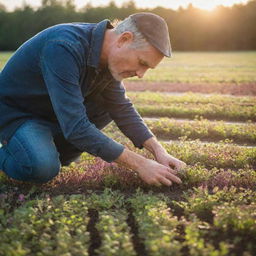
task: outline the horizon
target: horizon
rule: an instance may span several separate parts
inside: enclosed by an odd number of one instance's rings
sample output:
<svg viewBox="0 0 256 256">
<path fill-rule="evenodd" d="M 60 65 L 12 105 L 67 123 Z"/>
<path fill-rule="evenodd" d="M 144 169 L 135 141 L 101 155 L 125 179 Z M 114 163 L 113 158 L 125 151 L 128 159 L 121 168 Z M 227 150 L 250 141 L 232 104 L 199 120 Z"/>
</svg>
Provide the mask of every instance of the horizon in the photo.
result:
<svg viewBox="0 0 256 256">
<path fill-rule="evenodd" d="M 145 1 L 133 0 L 137 8 L 154 8 L 158 6 L 171 9 L 176 10 L 181 7 L 186 8 L 191 3 L 194 7 L 208 11 L 212 11 L 218 6 L 222 5 L 223 6 L 230 7 L 236 4 L 246 4 L 250 0 L 214 0 L 209 2 L 202 0 L 183 0 L 177 1 L 163 0 L 159 3 L 153 0 L 143 0 Z M 27 4 L 28 5 L 35 9 L 41 6 L 42 0 L 12 0 L 11 2 L 8 0 L 0 0 L 0 4 L 2 4 L 6 7 L 7 11 L 12 11 L 23 6 Z M 82 0 L 73 0 L 77 10 L 78 10 L 84 7 L 88 4 L 92 5 L 94 7 L 105 6 L 109 4 L 112 0 L 94 0 L 93 3 L 89 0 L 86 1 Z M 130 2 L 126 0 L 120 0 L 118 1 L 112 1 L 119 7 L 126 3 Z"/>
</svg>

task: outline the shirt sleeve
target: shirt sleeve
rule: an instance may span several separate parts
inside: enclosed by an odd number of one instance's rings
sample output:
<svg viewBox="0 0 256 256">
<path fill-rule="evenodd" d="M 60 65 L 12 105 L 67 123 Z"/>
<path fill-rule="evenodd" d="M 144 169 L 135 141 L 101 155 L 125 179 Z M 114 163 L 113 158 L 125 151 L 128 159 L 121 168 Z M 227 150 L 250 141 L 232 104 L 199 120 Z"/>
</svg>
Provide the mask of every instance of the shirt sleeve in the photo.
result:
<svg viewBox="0 0 256 256">
<path fill-rule="evenodd" d="M 51 101 L 55 113 L 65 138 L 72 144 L 80 150 L 85 151 L 95 156 L 98 156 L 107 162 L 111 162 L 118 158 L 124 149 L 124 146 L 120 144 L 103 134 L 94 124 L 90 122 L 86 113 L 86 109 L 83 103 L 84 100 L 79 83 L 80 72 L 83 67 L 81 58 L 77 49 L 69 43 L 64 41 L 51 41 L 42 49 L 40 61 L 42 73 Z"/>
<path fill-rule="evenodd" d="M 143 147 L 143 143 L 148 139 L 154 136 L 154 135 L 147 126 L 144 122 L 140 115 L 134 107 L 130 100 L 126 95 L 124 86 L 122 82 L 117 81 L 110 85 L 111 86 L 106 87 L 102 94 L 106 108 L 110 114 L 111 117 L 125 136 L 127 136 L 133 143 L 135 147 L 142 149 Z"/>
</svg>

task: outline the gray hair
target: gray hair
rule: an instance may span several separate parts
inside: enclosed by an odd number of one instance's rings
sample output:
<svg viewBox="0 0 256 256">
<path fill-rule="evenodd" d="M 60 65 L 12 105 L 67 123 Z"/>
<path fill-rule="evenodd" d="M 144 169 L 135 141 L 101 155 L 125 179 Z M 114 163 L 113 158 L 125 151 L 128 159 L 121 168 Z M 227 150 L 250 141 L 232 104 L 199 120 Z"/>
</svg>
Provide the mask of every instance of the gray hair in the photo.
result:
<svg viewBox="0 0 256 256">
<path fill-rule="evenodd" d="M 145 48 L 149 46 L 149 44 L 147 40 L 145 38 L 139 31 L 134 21 L 129 17 L 120 22 L 115 26 L 114 31 L 116 34 L 120 34 L 126 31 L 132 32 L 134 36 L 134 41 L 130 46 L 131 48 L 138 49 Z"/>
</svg>

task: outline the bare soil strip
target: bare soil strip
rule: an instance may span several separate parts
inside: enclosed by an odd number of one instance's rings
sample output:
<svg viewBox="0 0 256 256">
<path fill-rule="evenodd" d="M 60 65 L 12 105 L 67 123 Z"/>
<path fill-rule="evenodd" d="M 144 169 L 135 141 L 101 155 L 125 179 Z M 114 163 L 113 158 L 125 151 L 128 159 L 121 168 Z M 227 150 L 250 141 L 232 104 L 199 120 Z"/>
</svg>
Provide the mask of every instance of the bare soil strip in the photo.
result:
<svg viewBox="0 0 256 256">
<path fill-rule="evenodd" d="M 90 220 L 88 224 L 87 229 L 90 234 L 90 246 L 88 251 L 89 255 L 90 256 L 96 256 L 100 255 L 95 251 L 100 247 L 101 243 L 101 238 L 99 233 L 95 226 L 98 221 L 99 217 L 99 214 L 97 210 L 95 209 L 89 209 L 88 211 L 88 215 L 90 218 Z"/>
<path fill-rule="evenodd" d="M 140 256 L 138 255 L 148 256 L 148 252 L 146 250 L 145 245 L 140 237 L 139 238 L 138 224 L 133 214 L 133 211 L 130 205 L 129 207 L 127 207 L 128 214 L 127 223 L 130 228 L 131 232 L 131 236 L 133 245 L 137 255 Z"/>
<path fill-rule="evenodd" d="M 208 83 L 202 84 L 188 84 L 190 83 L 184 84 L 179 83 L 161 82 L 151 82 L 139 81 L 135 82 L 129 81 L 125 81 L 125 88 L 129 91 L 143 91 L 150 90 L 148 91 L 169 92 L 173 92 L 178 93 L 187 92 L 202 93 L 206 94 L 213 93 L 223 94 L 240 95 L 245 95 L 256 96 L 256 83 L 240 84 L 206 84 Z"/>
</svg>

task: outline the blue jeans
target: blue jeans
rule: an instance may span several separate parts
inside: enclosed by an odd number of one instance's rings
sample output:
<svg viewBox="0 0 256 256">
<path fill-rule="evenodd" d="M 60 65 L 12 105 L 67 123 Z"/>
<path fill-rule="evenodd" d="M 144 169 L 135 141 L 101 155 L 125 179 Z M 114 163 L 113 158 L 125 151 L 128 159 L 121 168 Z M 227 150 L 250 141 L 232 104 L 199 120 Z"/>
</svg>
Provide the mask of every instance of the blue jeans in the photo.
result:
<svg viewBox="0 0 256 256">
<path fill-rule="evenodd" d="M 22 181 L 28 181 L 38 183 L 44 183 L 52 179 L 59 173 L 61 166 L 69 165 L 73 161 L 77 159 L 82 153 L 65 139 L 58 125 L 42 120 L 37 119 L 33 119 L 25 122 L 18 128 L 6 145 L 2 145 L 0 149 L 0 170 L 2 170 L 11 178 Z M 110 116 L 106 115 L 95 119 L 94 123 L 98 129 L 101 129 L 111 122 Z"/>
</svg>

